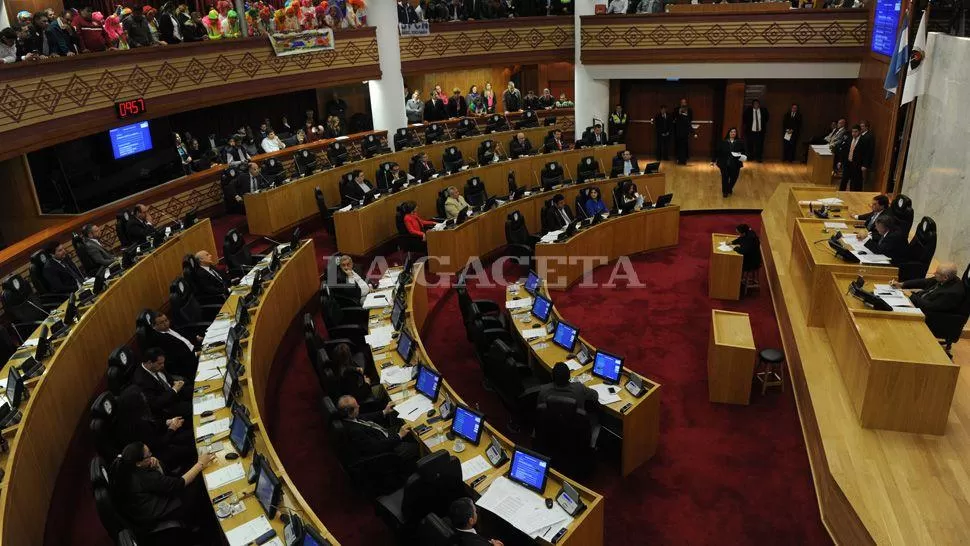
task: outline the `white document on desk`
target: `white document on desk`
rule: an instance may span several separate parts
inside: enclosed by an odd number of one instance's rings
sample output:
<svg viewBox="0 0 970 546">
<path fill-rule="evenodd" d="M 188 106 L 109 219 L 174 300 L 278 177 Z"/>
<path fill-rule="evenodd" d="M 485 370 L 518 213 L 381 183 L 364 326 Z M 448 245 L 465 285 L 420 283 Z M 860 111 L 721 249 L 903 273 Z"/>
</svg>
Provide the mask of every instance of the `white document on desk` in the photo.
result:
<svg viewBox="0 0 970 546">
<path fill-rule="evenodd" d="M 476 503 L 480 507 L 487 510 L 500 517 L 521 531 L 532 537 L 538 536 L 541 532 L 549 527 L 565 521 L 560 512 L 546 508 L 543 497 L 501 476 L 494 480 L 485 492 Z"/>
<path fill-rule="evenodd" d="M 395 276 L 389 277 L 385 276 L 379 280 L 378 289 L 382 290 L 385 289 L 391 289 L 396 285 L 398 277 L 396 274 Z"/>
<path fill-rule="evenodd" d="M 401 419 L 410 422 L 414 422 L 434 407 L 432 402 L 427 398 L 422 395 L 415 395 L 394 406 L 395 410 Z"/>
<path fill-rule="evenodd" d="M 381 290 L 383 291 L 372 292 L 367 295 L 362 305 L 362 308 L 367 309 L 385 308 L 391 305 L 392 297 L 392 290 Z"/>
<path fill-rule="evenodd" d="M 894 308 L 911 308 L 915 307 L 910 299 L 903 295 L 891 294 L 893 295 L 878 295 L 882 300 Z"/>
<path fill-rule="evenodd" d="M 854 251 L 853 254 L 859 259 L 861 264 L 882 265 L 888 265 L 891 263 L 891 259 L 885 255 L 868 253 L 868 251 L 864 254 L 859 251 Z"/>
<path fill-rule="evenodd" d="M 582 365 L 575 359 L 568 359 L 564 361 L 564 362 L 570 371 L 575 371 L 581 369 Z"/>
<path fill-rule="evenodd" d="M 245 546 L 253 542 L 258 538 L 272 529 L 271 525 L 265 515 L 261 515 L 225 533 L 230 546 Z"/>
<path fill-rule="evenodd" d="M 197 439 L 209 434 L 216 435 L 229 431 L 231 420 L 230 418 L 224 418 L 201 425 L 196 428 L 195 435 Z"/>
<path fill-rule="evenodd" d="M 722 252 L 733 252 L 734 248 L 728 244 L 724 242 L 721 242 L 718 247 L 718 250 Z"/>
<path fill-rule="evenodd" d="M 538 328 L 534 328 L 523 330 L 521 331 L 521 335 L 527 340 L 529 340 L 541 337 L 547 334 L 546 330 L 543 326 Z"/>
<path fill-rule="evenodd" d="M 611 386 L 604 384 L 598 384 L 591 387 L 590 388 L 597 392 L 599 403 L 605 405 L 617 402 L 621 400 L 620 396 L 614 393 L 608 392 Z M 617 390 L 620 388 L 615 386 L 612 389 Z"/>
<path fill-rule="evenodd" d="M 223 377 L 224 373 L 217 369 L 203 369 L 199 368 L 197 372 L 195 379 L 196 382 L 212 381 Z"/>
<path fill-rule="evenodd" d="M 219 370 L 224 371 L 227 363 L 227 358 L 224 356 L 219 356 L 199 361 L 198 369 L 199 371 L 208 370 Z"/>
<path fill-rule="evenodd" d="M 491 466 L 481 454 L 469 460 L 461 463 L 462 477 L 463 481 L 467 481 L 491 469 Z"/>
<path fill-rule="evenodd" d="M 203 474 L 204 479 L 208 490 L 215 490 L 225 485 L 244 478 L 245 472 L 242 464 L 237 462 L 226 466 L 212 472 Z"/>
<path fill-rule="evenodd" d="M 382 369 L 380 373 L 380 382 L 385 385 L 396 385 L 406 383 L 412 379 L 412 368 L 406 368 L 399 366 L 393 365 Z"/>
<path fill-rule="evenodd" d="M 200 397 L 193 398 L 193 415 L 200 415 L 206 411 L 214 411 L 225 407 L 225 401 L 221 394 L 211 394 Z"/>
<path fill-rule="evenodd" d="M 819 155 L 828 156 L 832 155 L 832 151 L 830 149 L 827 144 L 822 144 L 820 145 L 811 145 L 811 148 Z"/>
<path fill-rule="evenodd" d="M 540 242 L 543 243 L 550 243 L 555 242 L 558 237 L 563 233 L 563 230 L 555 230 L 547 233 L 541 237 Z"/>
<path fill-rule="evenodd" d="M 850 227 L 846 224 L 841 222 L 824 222 L 824 227 L 828 229 L 847 229 Z"/>
<path fill-rule="evenodd" d="M 24 341 L 24 343 L 20 346 L 24 348 L 29 347 L 35 347 L 37 346 L 39 342 L 39 338 L 34 337 L 36 338 L 30 338 Z"/>
<path fill-rule="evenodd" d="M 508 300 L 506 303 L 506 308 L 510 310 L 516 309 L 520 309 L 531 308 L 533 304 L 532 298 L 523 298 L 516 300 Z"/>
<path fill-rule="evenodd" d="M 388 325 L 375 328 L 371 328 L 369 333 L 365 337 L 365 342 L 372 347 L 384 347 L 390 344 L 391 342 L 394 331 L 393 326 Z"/>
</svg>

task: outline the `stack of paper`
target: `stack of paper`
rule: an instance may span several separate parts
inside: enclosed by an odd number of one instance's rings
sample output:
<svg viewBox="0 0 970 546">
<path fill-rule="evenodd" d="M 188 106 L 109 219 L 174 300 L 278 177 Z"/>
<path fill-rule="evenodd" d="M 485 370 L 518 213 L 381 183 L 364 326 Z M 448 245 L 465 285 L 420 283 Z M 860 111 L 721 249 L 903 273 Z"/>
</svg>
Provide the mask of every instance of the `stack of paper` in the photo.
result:
<svg viewBox="0 0 970 546">
<path fill-rule="evenodd" d="M 231 418 L 223 418 L 197 427 L 195 431 L 196 439 L 210 434 L 214 436 L 229 431 Z"/>
<path fill-rule="evenodd" d="M 516 300 L 508 300 L 506 303 L 506 308 L 510 310 L 516 309 L 520 309 L 531 308 L 533 304 L 532 298 L 523 298 Z"/>
<path fill-rule="evenodd" d="M 496 479 L 479 499 L 476 504 L 500 517 L 529 536 L 535 538 L 548 532 L 552 527 L 556 527 L 553 535 L 564 525 L 568 525 L 569 517 L 556 503 L 551 510 L 546 507 L 543 497 L 511 481 L 503 476 Z"/>
<path fill-rule="evenodd" d="M 252 543 L 258 538 L 272 530 L 271 526 L 265 515 L 261 515 L 253 519 L 234 528 L 225 534 L 230 546 L 245 546 Z"/>
<path fill-rule="evenodd" d="M 392 290 L 388 289 L 369 293 L 366 297 L 361 307 L 365 309 L 373 309 L 389 307 L 392 302 Z"/>
<path fill-rule="evenodd" d="M 206 333 L 203 341 L 203 345 L 210 345 L 225 342 L 228 333 L 232 326 L 231 321 L 227 319 L 222 319 L 213 322 L 206 331 Z"/>
<path fill-rule="evenodd" d="M 245 478 L 245 472 L 242 464 L 237 462 L 208 473 L 203 474 L 206 485 L 209 490 L 215 490 L 227 484 Z"/>
<path fill-rule="evenodd" d="M 828 229 L 848 229 L 849 227 L 848 225 L 842 222 L 824 222 L 824 227 Z"/>
<path fill-rule="evenodd" d="M 540 242 L 543 243 L 548 243 L 555 242 L 559 236 L 559 235 L 563 233 L 563 230 L 555 230 L 547 233 L 541 237 Z"/>
<path fill-rule="evenodd" d="M 521 335 L 527 340 L 538 338 L 543 336 L 547 334 L 547 333 L 544 327 L 537 328 L 527 329 L 521 332 Z"/>
<path fill-rule="evenodd" d="M 433 403 L 427 398 L 422 395 L 415 395 L 398 404 L 395 405 L 395 409 L 401 419 L 409 422 L 413 422 L 421 417 L 426 413 L 433 408 Z"/>
<path fill-rule="evenodd" d="M 902 290 L 897 289 L 887 284 L 875 284 L 874 289 L 874 294 L 879 297 L 893 308 L 893 311 L 906 313 L 923 314 L 905 294 Z"/>
<path fill-rule="evenodd" d="M 225 356 L 218 357 L 200 361 L 197 371 L 196 378 L 196 382 L 215 380 L 223 376 L 226 369 L 227 360 Z"/>
<path fill-rule="evenodd" d="M 384 347 L 390 344 L 392 339 L 392 335 L 394 332 L 393 326 L 388 325 L 375 328 L 371 328 L 369 334 L 365 335 L 365 342 L 369 344 L 372 348 Z"/>
<path fill-rule="evenodd" d="M 615 392 L 619 387 L 606 385 L 607 384 L 598 384 L 589 388 L 597 392 L 599 403 L 605 405 L 620 401 L 622 399 L 618 394 L 612 393 L 608 390 L 612 387 Z"/>
<path fill-rule="evenodd" d="M 406 383 L 412 379 L 412 368 L 405 368 L 398 366 L 389 366 L 381 370 L 380 375 L 380 382 L 385 385 L 396 385 Z"/>
<path fill-rule="evenodd" d="M 491 469 L 490 465 L 481 454 L 469 460 L 461 463 L 462 477 L 463 481 L 467 481 Z"/>
<path fill-rule="evenodd" d="M 862 251 L 853 251 L 853 254 L 859 259 L 861 264 L 883 265 L 887 265 L 891 264 L 891 259 L 884 255 L 871 253 L 870 251 L 866 250 Z"/>
<path fill-rule="evenodd" d="M 734 248 L 725 242 L 722 241 L 718 246 L 718 250 L 722 252 L 733 252 Z"/>
<path fill-rule="evenodd" d="M 824 156 L 828 156 L 832 155 L 832 151 L 830 149 L 827 144 L 820 144 L 816 145 L 811 145 L 811 148 L 819 155 Z"/>
<path fill-rule="evenodd" d="M 568 359 L 564 361 L 564 362 L 569 370 L 572 371 L 578 370 L 582 368 L 582 365 L 575 359 Z"/>
<path fill-rule="evenodd" d="M 200 415 L 206 411 L 213 411 L 225 407 L 225 401 L 221 394 L 211 394 L 200 397 L 193 398 L 193 415 Z"/>
</svg>

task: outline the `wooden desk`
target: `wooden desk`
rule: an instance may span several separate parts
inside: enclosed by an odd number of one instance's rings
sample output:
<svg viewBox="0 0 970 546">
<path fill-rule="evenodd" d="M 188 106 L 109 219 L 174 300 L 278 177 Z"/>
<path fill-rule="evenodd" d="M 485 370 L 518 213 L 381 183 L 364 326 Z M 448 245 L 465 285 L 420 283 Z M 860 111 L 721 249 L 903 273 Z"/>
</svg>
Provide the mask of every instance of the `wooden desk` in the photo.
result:
<svg viewBox="0 0 970 546">
<path fill-rule="evenodd" d="M 950 360 L 924 322 L 922 316 L 895 312 L 875 311 L 864 307 L 859 300 L 847 294 L 849 284 L 857 277 L 853 274 L 835 274 L 827 275 L 825 291 L 821 298 L 824 302 L 825 328 L 853 409 L 863 427 L 915 433 L 944 434 L 960 368 Z M 874 283 L 889 283 L 890 275 L 867 275 L 865 289 L 872 291 Z"/>
<path fill-rule="evenodd" d="M 836 210 L 830 208 L 829 215 L 829 221 L 847 223 L 850 227 L 856 222 L 851 216 L 870 212 L 872 199 L 880 193 L 874 192 L 840 192 L 833 189 L 828 189 L 811 186 L 796 186 L 789 191 L 787 229 L 792 230 L 795 218 L 815 218 L 814 214 L 810 212 L 808 202 L 813 202 L 820 199 L 836 197 L 843 200 L 844 204 Z M 813 208 L 819 208 L 816 203 Z"/>
<path fill-rule="evenodd" d="M 807 163 L 809 171 L 809 177 L 812 183 L 821 186 L 831 186 L 834 179 L 832 174 L 833 170 L 833 152 L 826 150 L 827 153 L 819 153 L 813 145 L 809 145 L 808 150 Z"/>
<path fill-rule="evenodd" d="M 898 270 L 895 266 L 865 265 L 846 262 L 837 257 L 827 244 L 827 240 L 836 230 L 825 229 L 823 220 L 799 218 L 795 222 L 792 238 L 791 256 L 789 272 L 806 314 L 806 319 L 809 326 L 820 327 L 824 326 L 826 317 L 824 310 L 823 288 L 832 273 L 841 273 L 867 276 L 889 275 L 894 276 L 898 274 Z"/>
<path fill-rule="evenodd" d="M 541 229 L 541 214 L 545 202 L 557 193 L 563 194 L 571 209 L 575 206 L 575 200 L 582 189 L 597 187 L 606 204 L 612 204 L 612 190 L 620 180 L 632 179 L 646 196 L 653 200 L 665 193 L 665 175 L 661 173 L 593 181 L 582 184 L 569 186 L 547 192 L 536 193 L 474 216 L 461 225 L 440 231 L 428 231 L 427 236 L 429 263 L 435 273 L 455 273 L 463 269 L 470 259 L 478 259 L 506 245 L 505 224 L 508 215 L 517 209 L 524 218 L 530 233 L 539 233 Z"/>
<path fill-rule="evenodd" d="M 542 496 L 552 498 L 557 494 L 563 482 L 567 481 L 577 489 L 588 508 L 572 522 L 558 544 L 569 546 L 602 546 L 604 530 L 604 508 L 602 496 L 550 468 L 547 484 Z M 414 280 L 407 288 L 406 299 L 408 314 L 404 327 L 413 333 L 416 345 L 412 363 L 420 362 L 436 369 L 422 342 L 420 334 L 427 314 L 427 283 L 425 279 L 424 262 L 415 265 Z M 446 439 L 441 443 L 434 444 L 440 433 L 447 432 L 449 424 L 440 422 L 430 425 L 435 430 L 415 437 L 424 452 L 446 450 L 463 462 L 483 454 L 493 436 L 499 440 L 510 457 L 515 444 L 496 430 L 486 419 L 481 442 L 478 447 L 466 442 L 466 449 L 459 453 L 454 452 L 454 442 Z M 375 363 L 379 368 L 386 362 L 400 366 L 405 365 L 393 346 L 375 350 Z M 487 478 L 475 487 L 476 492 L 483 493 L 494 480 L 508 471 L 507 462 L 497 468 L 491 467 L 484 474 Z M 441 392 L 435 405 L 438 410 L 445 394 L 457 403 L 464 403 L 459 394 L 443 378 Z M 380 310 L 370 310 L 371 318 L 380 321 L 370 327 L 382 327 L 390 324 L 390 315 Z M 414 394 L 414 381 L 388 390 L 393 399 L 404 393 Z M 427 423 L 427 417 L 423 415 L 410 424 L 414 427 Z M 536 539 L 536 544 L 548 544 L 546 540 Z M 468 485 L 481 474 L 467 480 Z"/>
<path fill-rule="evenodd" d="M 24 416 L 19 424 L 2 432 L 10 442 L 10 451 L 0 457 L 0 467 L 6 472 L 0 487 L 0 538 L 3 544 L 43 544 L 45 522 L 60 467 L 75 432 L 105 374 L 107 358 L 114 349 L 130 340 L 134 331 L 134 319 L 141 308 L 160 308 L 168 300 L 168 287 L 174 277 L 181 274 L 181 261 L 185 254 L 206 250 L 215 255 L 216 249 L 210 222 L 202 219 L 194 226 L 173 236 L 157 249 L 145 256 L 108 285 L 92 304 L 82 309 L 79 320 L 66 335 L 54 344 L 54 354 L 45 361 L 46 371 L 42 376 L 26 381 L 30 398 L 20 406 Z M 10 365 L 20 365 L 27 356 L 11 358 L 0 373 L 6 379 Z M 35 331 L 30 337 L 37 338 L 40 331 Z"/>
<path fill-rule="evenodd" d="M 709 401 L 714 402 L 749 405 L 749 401 L 756 356 L 756 350 L 748 314 L 714 309 L 712 313 L 712 325 L 708 353 L 708 371 Z"/>
<path fill-rule="evenodd" d="M 535 253 L 537 273 L 549 282 L 552 288 L 565 289 L 582 278 L 596 267 L 625 256 L 675 246 L 679 240 L 680 206 L 673 205 L 661 208 L 629 213 L 621 216 L 614 215 L 599 224 L 581 230 L 564 242 L 537 244 Z"/>
<path fill-rule="evenodd" d="M 624 388 L 625 380 L 616 388 L 621 400 L 601 407 L 604 412 L 622 422 L 621 474 L 627 476 L 652 457 L 656 452 L 659 441 L 660 399 L 660 384 L 641 376 L 646 393 L 638 398 L 633 396 Z M 522 335 L 523 330 L 539 327 L 543 324 L 530 315 L 530 309 L 514 310 L 509 321 L 530 351 L 530 362 L 549 376 L 555 363 L 564 361 L 573 357 L 570 353 L 551 342 L 551 335 L 526 341 Z M 519 298 L 526 298 L 530 295 L 520 288 L 517 292 L 506 291 L 507 302 Z M 592 362 L 571 373 L 572 378 L 586 373 L 591 374 Z M 591 358 L 597 348 L 580 335 L 578 341 L 588 346 Z M 593 375 L 586 385 L 590 387 L 604 382 Z M 550 316 L 560 320 L 565 320 L 554 306 Z M 544 279 L 541 285 L 541 293 L 548 297 L 547 283 Z M 624 369 L 624 374 L 629 381 L 629 372 Z M 631 406 L 625 411 L 621 411 L 627 404 Z M 541 343 L 548 346 L 538 348 Z"/>
<path fill-rule="evenodd" d="M 334 544 L 339 544 L 309 506 L 286 471 L 263 425 L 269 375 L 275 354 L 290 324 L 317 291 L 318 274 L 312 241 L 304 241 L 294 254 L 283 259 L 281 267 L 273 279 L 266 284 L 260 303 L 251 310 L 250 337 L 243 343 L 239 361 L 245 366 L 245 372 L 240 378 L 241 391 L 237 400 L 248 409 L 250 418 L 255 426 L 253 447 L 248 454 L 233 461 L 226 461 L 225 455 L 234 451 L 228 440 L 228 433 L 217 436 L 213 443 L 225 440 L 226 446 L 217 455 L 215 461 L 203 472 L 207 474 L 227 465 L 239 463 L 248 471 L 257 452 L 267 460 L 274 473 L 279 476 L 283 487 L 282 505 L 298 514 L 305 523 L 313 527 Z M 218 522 L 225 533 L 265 512 L 254 495 L 244 499 L 245 511 Z M 240 498 L 245 492 L 252 493 L 255 486 L 242 479 L 207 492 L 211 500 L 224 492 L 235 492 Z M 233 317 L 241 296 L 247 289 L 233 291 L 220 312 Z M 208 392 L 222 393 L 223 378 L 208 381 L 197 381 L 195 386 L 208 386 Z M 283 524 L 278 514 L 270 522 L 279 537 L 283 537 Z M 231 418 L 230 407 L 215 410 L 215 419 Z M 200 415 L 193 417 L 193 429 L 200 427 Z M 224 349 L 218 349 L 219 356 L 224 357 Z"/>
<path fill-rule="evenodd" d="M 339 183 L 343 175 L 358 169 L 364 172 L 364 176 L 376 188 L 376 174 L 380 165 L 385 162 L 397 162 L 406 173 L 412 156 L 424 152 L 429 154 L 429 158 L 436 167 L 441 168 L 443 151 L 448 147 L 455 146 L 461 151 L 466 162 L 477 161 L 477 151 L 480 143 L 488 139 L 493 139 L 499 150 L 507 150 L 509 142 L 518 131 L 502 132 L 437 143 L 403 150 L 348 163 L 342 166 L 303 177 L 272 189 L 253 194 L 244 195 L 249 232 L 259 235 L 273 235 L 292 227 L 319 213 L 313 189 L 320 187 L 329 206 L 338 206 L 341 201 Z M 522 130 L 535 146 L 541 146 L 551 126 Z"/>
<path fill-rule="evenodd" d="M 723 251 L 718 248 L 721 243 L 729 244 L 738 237 L 734 235 L 714 233 L 712 237 L 709 276 L 709 297 L 715 299 L 738 300 L 740 296 L 740 288 L 743 259 L 742 255 L 734 250 L 728 251 Z"/>
<path fill-rule="evenodd" d="M 463 189 L 467 180 L 475 176 L 479 177 L 485 185 L 488 195 L 506 195 L 508 191 L 507 178 L 509 173 L 514 172 L 519 187 L 530 187 L 539 185 L 538 177 L 541 170 L 548 162 L 557 161 L 563 166 L 567 176 L 572 178 L 580 158 L 593 155 L 602 165 L 607 166 L 618 151 L 625 149 L 621 144 L 590 149 L 582 149 L 521 158 L 492 164 L 437 178 L 424 183 L 410 186 L 392 195 L 383 197 L 367 205 L 334 215 L 336 238 L 340 252 L 355 255 L 365 255 L 380 245 L 392 240 L 398 235 L 395 219 L 396 209 L 403 201 L 412 200 L 417 203 L 419 215 L 427 219 L 437 215 L 436 206 L 439 193 L 452 184 Z"/>
</svg>

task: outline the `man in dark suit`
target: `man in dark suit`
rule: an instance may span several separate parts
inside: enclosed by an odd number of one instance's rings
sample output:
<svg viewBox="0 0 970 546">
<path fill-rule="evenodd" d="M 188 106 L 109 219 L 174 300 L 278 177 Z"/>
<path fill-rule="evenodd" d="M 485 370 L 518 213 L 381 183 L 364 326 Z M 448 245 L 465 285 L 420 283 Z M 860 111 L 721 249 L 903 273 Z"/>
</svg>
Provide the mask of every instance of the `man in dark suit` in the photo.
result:
<svg viewBox="0 0 970 546">
<path fill-rule="evenodd" d="M 194 342 L 185 336 L 172 329 L 169 318 L 163 313 L 156 313 L 151 322 L 151 331 L 147 332 L 147 345 L 159 348 L 165 356 L 165 370 L 175 376 L 186 378 L 194 378 L 198 367 L 198 358 L 195 352 Z"/>
<path fill-rule="evenodd" d="M 206 251 L 202 250 L 194 254 L 199 265 L 194 279 L 195 283 L 195 287 L 200 296 L 205 296 L 218 297 L 224 300 L 228 297 L 230 283 L 228 279 L 222 272 L 217 269 L 217 263 L 214 257 Z"/>
<path fill-rule="evenodd" d="M 669 159 L 669 154 L 670 140 L 674 129 L 673 118 L 667 111 L 666 105 L 661 105 L 660 110 L 653 118 L 654 127 L 656 139 L 656 156 L 658 161 Z"/>
<path fill-rule="evenodd" d="M 82 227 L 82 243 L 78 251 L 83 253 L 89 262 L 97 266 L 106 266 L 112 264 L 115 260 L 114 256 L 103 246 L 99 239 L 102 230 L 100 226 L 92 224 L 87 224 Z"/>
<path fill-rule="evenodd" d="M 413 6 L 411 6 L 409 1 L 405 0 L 398 0 L 397 5 L 397 9 L 399 24 L 410 24 L 419 22 L 420 20 Z"/>
<path fill-rule="evenodd" d="M 859 124 L 860 130 L 860 140 L 859 161 L 863 188 L 868 179 L 869 172 L 872 168 L 874 160 L 875 150 L 875 140 L 870 130 L 870 126 L 868 120 L 861 120 Z"/>
<path fill-rule="evenodd" d="M 745 135 L 748 147 L 748 152 L 749 159 L 761 162 L 763 158 L 765 132 L 769 119 L 769 115 L 767 109 L 761 107 L 760 100 L 754 99 L 749 107 L 744 110 L 742 118 Z"/>
<path fill-rule="evenodd" d="M 608 135 L 604 132 L 601 124 L 595 124 L 591 133 L 587 133 L 584 143 L 585 146 L 604 146 L 608 144 Z"/>
<path fill-rule="evenodd" d="M 563 362 L 557 362 L 554 366 L 552 372 L 552 383 L 543 385 L 538 393 L 537 402 L 538 406 L 544 404 L 550 395 L 565 397 L 574 399 L 578 409 L 594 410 L 598 405 L 598 394 L 590 388 L 579 382 L 571 382 L 569 367 Z"/>
<path fill-rule="evenodd" d="M 864 179 L 867 172 L 867 161 L 870 166 L 872 162 L 871 153 L 868 149 L 868 141 L 862 138 L 860 125 L 856 124 L 852 126 L 850 139 L 842 166 L 842 178 L 840 184 L 839 191 L 862 191 L 864 184 Z"/>
<path fill-rule="evenodd" d="M 465 497 L 456 499 L 452 502 L 449 508 L 449 516 L 453 526 L 457 532 L 453 542 L 458 546 L 503 546 L 502 541 L 495 539 L 488 539 L 478 534 L 475 528 L 478 518 L 477 510 L 474 502 L 471 498 Z"/>
<path fill-rule="evenodd" d="M 956 311 L 961 307 L 966 296 L 964 284 L 958 275 L 958 271 L 956 265 L 952 263 L 943 263 L 938 266 L 932 277 L 920 279 L 909 280 L 902 283 L 894 282 L 893 286 L 897 288 L 919 290 L 912 293 L 910 298 L 915 306 L 925 312 L 951 313 Z"/>
<path fill-rule="evenodd" d="M 465 17 L 469 20 L 476 20 L 493 18 L 489 15 L 491 11 L 487 4 L 488 4 L 488 0 L 464 0 L 464 9 Z"/>
<path fill-rule="evenodd" d="M 864 245 L 867 249 L 876 254 L 880 254 L 888 257 L 894 265 L 895 264 L 905 261 L 908 248 L 908 243 L 905 235 L 898 229 L 894 220 L 889 215 L 881 215 L 875 222 L 876 229 L 878 237 L 874 236 Z"/>
<path fill-rule="evenodd" d="M 686 98 L 682 98 L 674 117 L 674 129 L 675 149 L 677 156 L 677 164 L 686 165 L 689 157 L 689 138 L 694 134 L 693 123 L 693 114 L 692 110 L 688 105 Z"/>
<path fill-rule="evenodd" d="M 511 142 L 509 147 L 511 158 L 514 159 L 526 155 L 530 155 L 534 153 L 534 150 L 530 141 L 526 138 L 524 133 L 519 132 Z"/>
<path fill-rule="evenodd" d="M 369 196 L 377 194 L 376 190 L 372 184 L 364 178 L 363 171 L 357 170 L 353 172 L 352 179 L 348 182 L 341 185 L 342 197 L 350 199 L 355 204 L 361 204 Z"/>
<path fill-rule="evenodd" d="M 221 155 L 224 163 L 232 167 L 237 167 L 245 163 L 251 159 L 251 155 L 247 152 L 245 148 L 240 145 L 240 140 L 238 136 L 234 135 L 229 137 L 227 144 L 224 148 Z"/>
<path fill-rule="evenodd" d="M 166 417 L 181 417 L 187 421 L 192 419 L 192 385 L 185 379 L 177 379 L 167 372 L 165 368 L 166 357 L 161 348 L 151 347 L 144 351 L 144 361 L 141 366 L 136 367 L 131 383 L 141 388 L 154 415 Z"/>
<path fill-rule="evenodd" d="M 715 156 L 712 164 L 716 165 L 719 169 L 721 174 L 722 196 L 726 198 L 733 194 L 733 189 L 739 177 L 740 171 L 743 166 L 742 157 L 745 149 L 744 142 L 737 137 L 738 130 L 732 127 L 728 131 L 726 138 L 718 144 L 715 150 Z"/>
<path fill-rule="evenodd" d="M 784 116 L 782 121 L 783 135 L 783 161 L 790 162 L 794 162 L 797 145 L 802 125 L 802 115 L 797 104 L 792 104 L 790 111 Z"/>
<path fill-rule="evenodd" d="M 886 195 L 878 195 L 872 198 L 871 207 L 871 212 L 854 216 L 856 220 L 865 221 L 865 229 L 872 235 L 876 235 L 876 220 L 882 216 L 891 216 L 891 212 L 889 209 L 890 204 L 889 199 Z"/>
<path fill-rule="evenodd" d="M 441 121 L 448 118 L 447 108 L 441 99 L 435 91 L 431 91 L 429 100 L 425 103 L 424 116 L 425 121 L 430 122 Z"/>
<path fill-rule="evenodd" d="M 413 468 L 419 456 L 419 451 L 415 443 L 406 441 L 411 427 L 405 423 L 395 431 L 389 426 L 388 418 L 393 412 L 393 404 L 389 403 L 381 412 L 361 414 L 359 404 L 353 396 L 345 395 L 338 400 L 337 407 L 347 432 L 351 450 L 359 457 L 367 457 L 387 453 L 394 453 L 400 460 L 408 473 Z"/>
<path fill-rule="evenodd" d="M 134 212 L 126 228 L 129 239 L 134 243 L 141 243 L 147 241 L 148 237 L 154 234 L 155 230 L 151 213 L 146 205 L 137 203 L 134 207 Z"/>
<path fill-rule="evenodd" d="M 547 216 L 546 221 L 546 225 L 552 230 L 559 230 L 564 229 L 567 225 L 574 220 L 573 214 L 569 207 L 563 194 L 556 194 L 552 200 L 552 205 L 546 211 Z"/>
<path fill-rule="evenodd" d="M 48 285 L 49 290 L 54 293 L 66 294 L 75 292 L 84 281 L 84 277 L 81 273 L 68 254 L 67 245 L 51 242 L 46 249 L 50 259 L 43 265 L 42 274 L 44 279 Z"/>
<path fill-rule="evenodd" d="M 453 90 L 453 94 L 450 98 L 447 107 L 447 115 L 451 118 L 460 118 L 466 116 L 468 109 L 467 102 L 464 96 L 462 96 L 461 91 L 457 86 Z"/>
<path fill-rule="evenodd" d="M 437 172 L 427 153 L 423 152 L 412 165 L 412 172 L 410 174 L 417 179 L 423 182 L 430 180 Z"/>
<path fill-rule="evenodd" d="M 552 135 L 547 138 L 544 147 L 544 151 L 547 153 L 568 150 L 568 145 L 563 141 L 562 132 L 560 129 L 554 129 Z"/>
<path fill-rule="evenodd" d="M 624 150 L 618 157 L 614 157 L 612 163 L 611 176 L 627 176 L 640 174 L 639 163 L 629 150 Z"/>
</svg>

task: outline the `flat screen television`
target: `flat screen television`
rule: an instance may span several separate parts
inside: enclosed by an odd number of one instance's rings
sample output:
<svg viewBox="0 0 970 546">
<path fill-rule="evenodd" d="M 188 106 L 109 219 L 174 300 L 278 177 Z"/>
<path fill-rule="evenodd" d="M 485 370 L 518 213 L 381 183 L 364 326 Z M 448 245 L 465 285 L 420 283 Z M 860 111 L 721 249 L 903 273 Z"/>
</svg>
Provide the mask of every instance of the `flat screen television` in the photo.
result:
<svg viewBox="0 0 970 546">
<path fill-rule="evenodd" d="M 900 16 L 901 4 L 900 0 L 877 0 L 874 12 L 870 47 L 873 52 L 879 54 L 891 57 L 896 46 L 897 33 Z"/>
<path fill-rule="evenodd" d="M 109 130 L 109 137 L 112 149 L 113 155 L 116 160 L 138 153 L 147 151 L 152 149 L 152 139 L 148 121 L 141 121 L 136 123 Z"/>
</svg>

